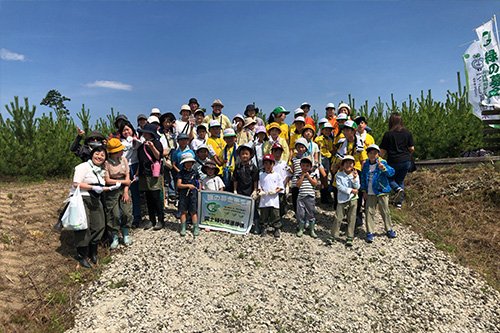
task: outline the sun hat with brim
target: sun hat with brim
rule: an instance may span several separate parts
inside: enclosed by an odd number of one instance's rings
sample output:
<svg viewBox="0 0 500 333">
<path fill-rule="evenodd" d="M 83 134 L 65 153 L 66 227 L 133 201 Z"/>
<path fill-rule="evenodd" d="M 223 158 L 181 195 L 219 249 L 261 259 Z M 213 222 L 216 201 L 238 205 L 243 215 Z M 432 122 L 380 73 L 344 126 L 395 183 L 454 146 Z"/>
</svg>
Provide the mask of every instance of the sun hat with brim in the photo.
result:
<svg viewBox="0 0 500 333">
<path fill-rule="evenodd" d="M 128 119 L 126 115 L 120 114 L 115 118 L 115 119 L 114 123 L 116 127 L 117 122 L 121 120 L 121 121 L 125 121 L 128 122 Z"/>
<path fill-rule="evenodd" d="M 156 114 L 160 115 L 161 113 L 160 109 L 158 108 L 152 108 L 150 114 Z"/>
<path fill-rule="evenodd" d="M 301 158 L 300 162 L 301 164 L 304 163 L 308 163 L 312 165 L 313 164 L 312 159 L 308 156 Z"/>
<path fill-rule="evenodd" d="M 280 125 L 278 123 L 274 122 L 270 124 L 269 123 L 267 130 L 268 134 L 272 129 L 277 129 L 281 132 L 282 131 Z"/>
<path fill-rule="evenodd" d="M 378 145 L 376 144 L 373 144 L 369 145 L 366 149 L 367 154 L 370 150 L 378 150 L 376 151 L 380 152 L 380 149 Z"/>
<path fill-rule="evenodd" d="M 335 109 L 335 105 L 333 103 L 329 103 L 325 106 L 325 110 L 330 109 L 328 108 L 332 108 Z"/>
<path fill-rule="evenodd" d="M 219 99 L 215 99 L 212 104 L 211 106 L 214 107 L 216 105 L 220 105 L 221 107 L 225 107 L 224 106 L 221 100 Z"/>
<path fill-rule="evenodd" d="M 255 152 L 253 147 L 252 143 L 246 143 L 242 145 L 240 145 L 237 149 L 237 154 L 239 155 L 242 150 L 248 150 L 250 152 L 251 156 L 251 158 L 253 157 Z"/>
<path fill-rule="evenodd" d="M 336 117 L 337 121 L 342 120 L 348 120 L 348 115 L 344 113 L 341 113 Z"/>
<path fill-rule="evenodd" d="M 259 133 L 264 133 L 265 135 L 266 140 L 268 138 L 265 126 L 261 126 L 263 125 L 259 126 L 256 126 L 255 131 L 254 139 L 255 138 L 256 138 Z"/>
<path fill-rule="evenodd" d="M 342 158 L 341 163 L 342 165 L 344 162 L 349 160 L 350 161 L 355 162 L 355 160 L 353 156 L 349 155 L 346 155 Z"/>
<path fill-rule="evenodd" d="M 203 130 L 207 131 L 207 125 L 203 123 L 201 124 L 199 124 L 196 128 L 197 133 L 200 129 L 205 129 Z"/>
<path fill-rule="evenodd" d="M 210 120 L 209 125 L 209 129 L 217 127 L 221 127 L 221 123 L 219 121 L 215 120 Z"/>
<path fill-rule="evenodd" d="M 233 121 L 238 118 L 242 120 L 244 123 L 244 118 L 241 114 L 237 114 L 233 117 Z"/>
<path fill-rule="evenodd" d="M 203 166 L 202 165 L 201 171 L 206 174 L 208 174 L 207 171 L 207 169 L 211 169 L 219 171 L 218 170 L 218 168 L 215 162 L 211 160 L 207 160 Z"/>
<path fill-rule="evenodd" d="M 313 126 L 309 124 L 306 124 L 303 128 L 301 134 L 303 134 L 306 130 L 310 130 L 313 131 L 314 134 L 315 130 Z"/>
<path fill-rule="evenodd" d="M 140 133 L 148 133 L 154 136 L 155 139 L 159 139 L 160 136 L 159 135 L 157 131 L 157 127 L 155 125 L 148 123 L 143 127 L 145 128 L 139 128 L 136 130 Z"/>
<path fill-rule="evenodd" d="M 367 123 L 366 118 L 363 116 L 359 116 L 355 118 L 354 121 L 358 126 L 361 122 L 363 122 Z"/>
<path fill-rule="evenodd" d="M 346 128 L 357 129 L 357 125 L 354 121 L 350 120 L 348 120 L 343 124 L 343 128 Z"/>
<path fill-rule="evenodd" d="M 312 106 L 307 102 L 303 102 L 300 107 L 302 109 L 307 106 L 308 107 L 310 108 Z"/>
<path fill-rule="evenodd" d="M 319 118 L 318 124 L 323 124 L 328 122 L 328 119 L 326 118 L 321 118 L 320 120 Z"/>
<path fill-rule="evenodd" d="M 304 138 L 300 138 L 296 140 L 295 143 L 295 148 L 298 144 L 302 145 L 307 148 L 308 144 L 307 140 Z"/>
<path fill-rule="evenodd" d="M 246 117 L 248 118 L 245 118 L 245 122 L 243 127 L 245 128 L 252 125 L 252 124 L 256 124 L 257 123 L 256 120 L 250 117 Z"/>
<path fill-rule="evenodd" d="M 321 129 L 323 129 L 328 128 L 333 129 L 333 125 L 330 124 L 332 123 L 327 122 L 325 123 L 324 124 Z"/>
<path fill-rule="evenodd" d="M 114 153 L 120 152 L 121 151 L 125 148 L 124 146 L 119 139 L 115 138 L 111 138 L 107 143 L 107 152 L 111 154 Z"/>
<path fill-rule="evenodd" d="M 201 145 L 197 147 L 196 152 L 196 153 L 201 150 L 204 149 L 208 150 L 207 151 L 209 150 L 207 145 L 203 144 L 201 144 Z"/>
<path fill-rule="evenodd" d="M 223 131 L 223 136 L 224 138 L 229 137 L 236 137 L 236 133 L 235 133 L 234 129 L 230 128 L 228 128 Z"/>
<path fill-rule="evenodd" d="M 184 104 L 181 107 L 179 114 L 180 113 L 181 115 L 183 111 L 186 111 L 191 112 L 191 110 L 189 106 L 190 105 Z"/>
<path fill-rule="evenodd" d="M 284 151 L 284 149 L 280 143 L 276 142 L 272 145 L 272 146 L 271 150 L 280 149 L 283 151 Z"/>
<path fill-rule="evenodd" d="M 159 119 L 161 125 L 167 119 L 165 118 L 169 118 L 171 122 L 175 122 L 176 120 L 176 118 L 174 114 L 170 112 L 168 112 L 166 113 L 161 115 Z"/>
<path fill-rule="evenodd" d="M 246 106 L 244 113 L 245 116 L 248 116 L 248 112 L 252 111 L 257 112 L 258 110 L 259 109 L 254 106 L 256 105 L 250 104 Z"/>
<path fill-rule="evenodd" d="M 274 163 L 275 163 L 275 159 L 273 155 L 271 154 L 267 154 L 263 156 L 263 161 L 270 161 Z"/>
<path fill-rule="evenodd" d="M 184 133 L 180 133 L 177 137 L 177 141 L 183 140 L 185 139 L 189 140 L 189 136 L 188 135 Z"/>
<path fill-rule="evenodd" d="M 192 154 L 188 153 L 187 154 L 183 154 L 181 155 L 181 159 L 180 163 L 181 165 L 187 162 L 191 162 L 195 163 L 197 161 L 193 158 Z"/>
<path fill-rule="evenodd" d="M 150 116 L 147 120 L 147 122 L 151 124 L 156 123 L 160 124 L 160 121 L 158 117 L 156 116 Z"/>
<path fill-rule="evenodd" d="M 306 122 L 304 117 L 300 116 L 299 116 L 295 118 L 293 122 L 293 123 L 298 122 L 303 122 L 305 125 L 305 121 Z"/>
<path fill-rule="evenodd" d="M 275 115 L 282 114 L 280 113 L 289 114 L 290 112 L 291 111 L 287 111 L 283 106 L 279 106 L 277 107 L 271 112 Z"/>
<path fill-rule="evenodd" d="M 198 105 L 199 105 L 199 104 L 196 98 L 192 97 L 194 98 L 190 98 L 188 102 L 188 104 L 190 104 L 194 103 Z"/>
<path fill-rule="evenodd" d="M 298 115 L 302 115 L 305 114 L 304 110 L 300 109 L 302 108 L 298 108 L 294 110 L 294 116 L 297 117 Z"/>
<path fill-rule="evenodd" d="M 98 140 L 101 141 L 106 139 L 104 135 L 101 132 L 97 131 L 93 131 L 86 137 L 85 142 L 86 142 L 90 141 L 93 137 L 94 138 Z"/>
<path fill-rule="evenodd" d="M 148 117 L 147 116 L 143 114 L 139 114 L 137 117 L 137 121 L 142 120 L 142 119 L 147 120 Z"/>
<path fill-rule="evenodd" d="M 350 115 L 351 111 L 351 109 L 349 105 L 345 103 L 340 103 L 338 107 L 338 111 L 340 111 L 340 109 L 345 108 L 347 108 Z"/>
</svg>

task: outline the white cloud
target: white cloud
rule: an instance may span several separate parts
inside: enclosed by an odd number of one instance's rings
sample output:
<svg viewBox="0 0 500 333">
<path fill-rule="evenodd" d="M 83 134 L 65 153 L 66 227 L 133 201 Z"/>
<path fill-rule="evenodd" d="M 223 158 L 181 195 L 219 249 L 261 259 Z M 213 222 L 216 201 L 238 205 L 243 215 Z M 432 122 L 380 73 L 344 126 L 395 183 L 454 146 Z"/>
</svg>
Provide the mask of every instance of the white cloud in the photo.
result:
<svg viewBox="0 0 500 333">
<path fill-rule="evenodd" d="M 17 53 L 14 52 L 4 48 L 1 48 L 0 51 L 0 59 L 7 61 L 25 61 L 25 55 Z"/>
<path fill-rule="evenodd" d="M 121 82 L 113 81 L 101 80 L 99 80 L 92 83 L 90 83 L 86 84 L 87 87 L 94 88 L 105 88 L 119 90 L 123 90 L 130 91 L 132 90 L 132 86 Z"/>
<path fill-rule="evenodd" d="M 440 78 L 439 83 L 443 84 L 441 83 L 446 83 L 446 80 L 445 79 L 441 79 Z"/>
</svg>

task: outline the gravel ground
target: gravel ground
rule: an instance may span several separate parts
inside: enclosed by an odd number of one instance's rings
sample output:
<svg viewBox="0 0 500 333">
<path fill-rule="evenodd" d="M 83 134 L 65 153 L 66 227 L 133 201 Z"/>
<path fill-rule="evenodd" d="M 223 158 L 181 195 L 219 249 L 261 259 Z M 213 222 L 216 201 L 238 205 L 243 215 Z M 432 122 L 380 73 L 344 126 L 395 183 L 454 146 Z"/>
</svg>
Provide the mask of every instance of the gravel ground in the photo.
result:
<svg viewBox="0 0 500 333">
<path fill-rule="evenodd" d="M 167 228 L 158 232 L 141 230 L 134 233 L 134 244 L 129 248 L 116 254 L 99 279 L 83 291 L 81 302 L 77 310 L 75 327 L 70 332 L 447 332 L 500 332 L 500 294 L 490 287 L 475 273 L 452 262 L 448 256 L 435 249 L 434 245 L 403 226 L 397 226 L 398 236 L 395 240 L 383 237 L 382 222 L 378 224 L 379 235 L 371 245 L 356 237 L 351 250 L 337 242 L 330 246 L 325 244 L 332 221 L 332 212 L 319 209 L 318 240 L 307 236 L 298 239 L 293 233 L 293 220 L 289 220 L 280 240 L 276 240 L 270 235 L 263 238 L 253 235 L 239 236 L 216 232 L 204 232 L 195 240 L 190 234 L 182 239 L 177 232 L 178 225 L 173 219 Z"/>
</svg>

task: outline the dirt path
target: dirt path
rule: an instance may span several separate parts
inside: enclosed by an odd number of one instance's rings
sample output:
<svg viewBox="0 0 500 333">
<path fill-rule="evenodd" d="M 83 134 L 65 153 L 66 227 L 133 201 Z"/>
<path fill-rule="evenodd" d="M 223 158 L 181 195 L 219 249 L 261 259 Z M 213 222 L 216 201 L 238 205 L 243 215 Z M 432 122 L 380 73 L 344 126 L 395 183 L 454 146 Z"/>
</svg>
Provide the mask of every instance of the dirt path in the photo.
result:
<svg viewBox="0 0 500 333">
<path fill-rule="evenodd" d="M 371 246 L 356 238 L 353 249 L 347 249 L 340 242 L 328 247 L 324 242 L 333 217 L 329 211 L 320 215 L 319 239 L 315 240 L 307 236 L 299 239 L 292 233 L 291 223 L 279 241 L 269 237 L 263 238 L 251 235 L 245 237 L 213 232 L 205 233 L 195 240 L 191 237 L 181 238 L 176 231 L 178 225 L 172 220 L 169 228 L 158 232 L 140 231 L 134 235 L 135 242 L 132 247 L 116 255 L 99 280 L 94 283 L 83 293 L 75 327 L 72 332 L 341 332 L 497 332 L 500 325 L 500 294 L 490 287 L 475 273 L 454 263 L 430 243 L 406 228 L 398 227 L 399 237 L 391 241 L 381 234 Z"/>
</svg>

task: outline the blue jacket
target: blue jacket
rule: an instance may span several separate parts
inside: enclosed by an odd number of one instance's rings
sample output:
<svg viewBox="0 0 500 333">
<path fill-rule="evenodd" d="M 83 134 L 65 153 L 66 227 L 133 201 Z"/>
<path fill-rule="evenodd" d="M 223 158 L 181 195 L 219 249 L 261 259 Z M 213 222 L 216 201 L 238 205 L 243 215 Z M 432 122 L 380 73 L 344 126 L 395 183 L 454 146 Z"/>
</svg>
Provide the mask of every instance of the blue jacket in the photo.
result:
<svg viewBox="0 0 500 333">
<path fill-rule="evenodd" d="M 373 177 L 373 183 L 372 187 L 375 194 L 378 195 L 386 194 L 391 192 L 391 188 L 388 177 L 394 176 L 395 172 L 393 168 L 389 166 L 385 160 L 380 159 L 381 163 L 385 166 L 386 170 L 384 171 L 380 170 L 377 165 Z M 360 178 L 361 180 L 361 185 L 360 190 L 368 193 L 369 171 L 370 165 L 370 161 L 366 160 L 363 166 Z"/>
<path fill-rule="evenodd" d="M 336 183 L 338 191 L 337 197 L 338 203 L 344 203 L 353 200 L 357 200 L 358 196 L 352 193 L 352 189 L 360 189 L 360 178 L 359 176 L 354 179 L 352 174 L 347 175 L 344 171 L 340 171 L 335 174 Z"/>
</svg>

